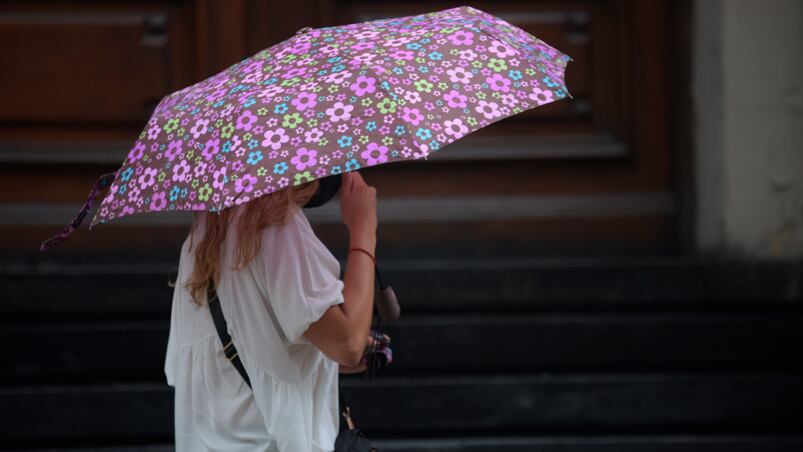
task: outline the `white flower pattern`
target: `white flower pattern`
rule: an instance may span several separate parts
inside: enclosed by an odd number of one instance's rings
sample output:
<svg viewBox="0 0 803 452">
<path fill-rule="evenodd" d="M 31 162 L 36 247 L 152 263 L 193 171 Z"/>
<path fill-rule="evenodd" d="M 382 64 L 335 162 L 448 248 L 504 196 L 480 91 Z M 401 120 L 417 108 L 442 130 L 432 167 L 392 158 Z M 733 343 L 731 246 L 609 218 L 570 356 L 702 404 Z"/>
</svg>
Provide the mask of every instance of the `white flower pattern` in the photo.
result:
<svg viewBox="0 0 803 452">
<path fill-rule="evenodd" d="M 403 160 L 424 158 L 460 138 L 505 117 L 570 96 L 563 77 L 570 57 L 521 29 L 497 17 L 466 5 L 419 15 L 314 29 L 294 36 L 233 65 L 213 76 L 162 98 L 127 157 L 93 219 L 92 226 L 126 215 L 153 210 L 221 210 L 280 189 L 320 177 Z M 280 176 L 274 168 L 287 168 Z"/>
</svg>

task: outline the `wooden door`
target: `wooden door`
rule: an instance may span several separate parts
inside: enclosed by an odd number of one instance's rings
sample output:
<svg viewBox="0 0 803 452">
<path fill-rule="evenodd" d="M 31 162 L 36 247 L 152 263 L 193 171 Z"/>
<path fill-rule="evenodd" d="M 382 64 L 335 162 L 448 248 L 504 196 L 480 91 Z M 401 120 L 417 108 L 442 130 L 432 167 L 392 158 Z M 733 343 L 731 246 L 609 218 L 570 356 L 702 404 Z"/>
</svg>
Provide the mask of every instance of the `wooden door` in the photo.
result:
<svg viewBox="0 0 803 452">
<path fill-rule="evenodd" d="M 428 160 L 381 166 L 362 172 L 379 193 L 379 243 L 384 255 L 442 255 L 657 252 L 671 250 L 677 245 L 677 202 L 669 140 L 669 2 L 627 0 L 479 1 L 471 5 L 507 20 L 572 56 L 566 75 L 572 97 L 500 121 L 434 153 Z M 98 175 L 118 168 L 156 103 L 164 95 L 202 79 L 259 50 L 289 37 L 298 29 L 417 14 L 458 6 L 460 2 L 321 1 L 305 0 L 293 2 L 242 0 L 220 3 L 207 0 L 185 1 L 65 2 L 34 0 L 0 4 L 0 63 L 0 86 L 13 87 L 0 109 L 0 241 L 8 254 L 35 255 L 38 244 L 70 221 Z M 174 253 L 186 233 L 189 215 L 144 214 L 77 234 L 52 253 Z M 346 235 L 336 202 L 307 213 L 320 237 L 333 248 L 345 249 Z M 475 182 L 490 172 L 495 182 L 480 186 Z"/>
<path fill-rule="evenodd" d="M 366 172 L 366 178 L 378 187 L 384 206 L 380 240 L 386 245 L 422 246 L 455 244 L 454 249 L 464 252 L 537 253 L 654 252 L 669 248 L 674 244 L 676 218 L 668 130 L 667 30 L 668 2 L 610 1 L 474 2 L 472 6 L 504 18 L 573 57 L 565 76 L 572 97 L 502 120 L 434 153 L 427 162 L 379 167 Z M 455 2 L 341 2 L 333 9 L 336 24 L 415 14 L 459 5 Z M 475 181 L 492 172 L 495 182 L 480 186 Z"/>
</svg>

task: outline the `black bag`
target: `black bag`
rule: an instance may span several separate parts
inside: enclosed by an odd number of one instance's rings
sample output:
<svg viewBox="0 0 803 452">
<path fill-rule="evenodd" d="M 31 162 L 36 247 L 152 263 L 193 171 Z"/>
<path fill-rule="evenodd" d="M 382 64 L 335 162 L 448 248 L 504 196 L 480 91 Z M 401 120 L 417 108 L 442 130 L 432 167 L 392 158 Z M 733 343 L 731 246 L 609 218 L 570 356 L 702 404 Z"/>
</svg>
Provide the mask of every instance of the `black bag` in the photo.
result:
<svg viewBox="0 0 803 452">
<path fill-rule="evenodd" d="M 210 290 L 207 298 L 214 325 L 222 345 L 225 356 L 234 366 L 250 388 L 251 382 L 228 332 L 227 324 L 214 286 L 214 282 L 210 278 Z M 343 422 L 336 438 L 334 452 L 377 452 L 362 432 L 356 428 L 351 418 L 350 407 L 343 403 L 342 393 L 340 395 L 340 404 L 341 414 L 345 421 L 345 429 Z"/>
<path fill-rule="evenodd" d="M 340 430 L 336 439 L 334 450 L 336 452 L 375 452 L 378 450 L 373 447 L 361 431 L 355 427 L 350 429 Z"/>
</svg>

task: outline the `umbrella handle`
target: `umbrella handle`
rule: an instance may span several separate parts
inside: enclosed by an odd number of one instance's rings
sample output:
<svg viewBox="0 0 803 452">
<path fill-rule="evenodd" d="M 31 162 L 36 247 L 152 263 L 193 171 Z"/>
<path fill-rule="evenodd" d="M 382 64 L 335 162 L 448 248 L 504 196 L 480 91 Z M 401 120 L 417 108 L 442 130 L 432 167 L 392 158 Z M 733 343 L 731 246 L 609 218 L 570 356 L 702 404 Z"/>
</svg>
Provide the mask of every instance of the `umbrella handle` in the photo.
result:
<svg viewBox="0 0 803 452">
<path fill-rule="evenodd" d="M 379 285 L 378 296 L 375 300 L 375 307 L 382 321 L 386 323 L 391 323 L 399 319 L 401 314 L 401 309 L 394 291 L 391 286 L 385 286 L 382 281 L 381 274 L 378 266 L 375 262 L 375 276 Z"/>
<path fill-rule="evenodd" d="M 48 251 L 50 247 L 64 240 L 78 228 L 90 210 L 101 189 L 106 188 L 113 182 L 117 174 L 117 171 L 101 175 L 91 189 L 83 206 L 74 220 L 61 231 L 53 237 L 43 242 L 40 246 L 40 251 L 44 252 Z"/>
<path fill-rule="evenodd" d="M 376 307 L 380 317 L 384 323 L 391 323 L 399 319 L 401 314 L 400 306 L 392 287 L 388 286 L 381 289 L 376 300 Z"/>
</svg>

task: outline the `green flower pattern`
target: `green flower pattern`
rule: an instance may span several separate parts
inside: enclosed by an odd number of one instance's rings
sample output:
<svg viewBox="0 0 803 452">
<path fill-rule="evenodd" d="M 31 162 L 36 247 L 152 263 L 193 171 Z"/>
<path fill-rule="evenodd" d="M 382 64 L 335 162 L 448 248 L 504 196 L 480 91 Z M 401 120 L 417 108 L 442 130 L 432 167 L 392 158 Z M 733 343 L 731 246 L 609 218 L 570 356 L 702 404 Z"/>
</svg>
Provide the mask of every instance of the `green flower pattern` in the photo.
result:
<svg viewBox="0 0 803 452">
<path fill-rule="evenodd" d="M 139 212 L 171 210 L 195 210 L 218 211 L 285 188 L 340 173 L 393 162 L 424 158 L 474 131 L 512 115 L 568 97 L 563 75 L 570 57 L 514 25 L 475 8 L 463 6 L 420 15 L 299 31 L 296 35 L 235 64 L 214 76 L 163 97 L 125 160 L 93 220 L 92 225 Z"/>
</svg>

